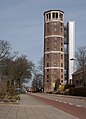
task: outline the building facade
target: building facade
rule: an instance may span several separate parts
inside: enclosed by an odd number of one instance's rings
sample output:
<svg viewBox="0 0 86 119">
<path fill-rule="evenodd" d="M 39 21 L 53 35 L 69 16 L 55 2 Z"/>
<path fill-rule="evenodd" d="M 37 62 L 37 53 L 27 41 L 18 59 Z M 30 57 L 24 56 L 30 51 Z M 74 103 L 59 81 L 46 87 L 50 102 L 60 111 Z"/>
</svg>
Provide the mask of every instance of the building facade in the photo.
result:
<svg viewBox="0 0 86 119">
<path fill-rule="evenodd" d="M 62 86 L 64 83 L 64 12 L 60 10 L 51 10 L 44 12 L 44 92 L 49 92 L 54 90 L 55 86 L 55 83 L 58 79 L 59 81 L 59 82 Z"/>
<path fill-rule="evenodd" d="M 76 87 L 86 87 L 86 65 L 85 65 L 72 74 L 72 77 L 73 83 L 75 86 Z"/>
<path fill-rule="evenodd" d="M 65 69 L 65 79 L 67 82 L 68 83 L 72 84 L 72 74 L 74 73 L 75 69 L 75 21 L 69 21 L 65 27 L 64 32 L 64 57 L 65 61 L 64 59 Z"/>
</svg>

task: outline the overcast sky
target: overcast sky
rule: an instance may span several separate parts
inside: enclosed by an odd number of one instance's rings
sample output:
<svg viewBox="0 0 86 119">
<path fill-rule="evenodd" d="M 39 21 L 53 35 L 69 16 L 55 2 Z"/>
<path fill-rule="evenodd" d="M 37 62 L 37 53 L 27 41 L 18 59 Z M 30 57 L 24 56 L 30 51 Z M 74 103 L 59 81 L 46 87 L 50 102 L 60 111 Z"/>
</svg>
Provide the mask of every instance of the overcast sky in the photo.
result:
<svg viewBox="0 0 86 119">
<path fill-rule="evenodd" d="M 86 0 L 0 0 L 0 39 L 8 41 L 10 41 L 13 51 L 19 51 L 19 54 L 22 54 L 27 55 L 28 59 L 32 61 L 36 64 L 43 55 L 43 39 L 44 41 L 43 35 L 44 37 L 43 28 L 43 13 L 48 10 L 63 10 L 65 13 L 65 20 L 64 18 L 65 24 L 69 21 L 73 21 L 72 20 L 76 22 L 76 48 L 81 46 L 86 45 Z"/>
</svg>

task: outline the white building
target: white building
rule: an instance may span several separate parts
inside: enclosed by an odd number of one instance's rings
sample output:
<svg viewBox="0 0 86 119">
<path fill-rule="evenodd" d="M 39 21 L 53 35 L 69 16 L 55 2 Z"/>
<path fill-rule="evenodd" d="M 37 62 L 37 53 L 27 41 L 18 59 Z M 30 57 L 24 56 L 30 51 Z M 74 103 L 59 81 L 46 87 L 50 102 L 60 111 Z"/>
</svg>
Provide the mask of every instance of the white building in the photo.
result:
<svg viewBox="0 0 86 119">
<path fill-rule="evenodd" d="M 74 64 L 75 60 L 74 61 L 75 57 L 75 22 L 73 21 L 69 21 L 68 24 L 68 32 L 69 46 L 69 83 L 73 83 L 71 82 L 72 76 L 73 72 L 74 74 L 75 68 L 75 62 Z"/>
<path fill-rule="evenodd" d="M 75 69 L 75 21 L 69 21 L 67 24 L 66 28 L 65 26 L 65 42 L 64 43 L 65 47 L 64 45 L 65 51 L 65 67 L 66 75 L 67 83 L 72 83 L 72 74 L 74 73 Z"/>
</svg>

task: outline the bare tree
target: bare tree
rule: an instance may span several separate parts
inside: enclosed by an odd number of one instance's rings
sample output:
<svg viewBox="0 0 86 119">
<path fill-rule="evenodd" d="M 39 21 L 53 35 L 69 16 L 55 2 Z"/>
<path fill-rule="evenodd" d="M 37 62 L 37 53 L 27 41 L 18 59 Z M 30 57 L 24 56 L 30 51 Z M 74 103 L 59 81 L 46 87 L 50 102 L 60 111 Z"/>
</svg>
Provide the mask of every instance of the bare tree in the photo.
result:
<svg viewBox="0 0 86 119">
<path fill-rule="evenodd" d="M 8 41 L 0 40 L 0 82 L 2 86 L 2 90 L 4 90 L 4 86 L 3 86 L 5 83 L 5 93 L 6 91 L 6 82 L 10 81 L 10 83 L 12 83 L 12 79 L 11 81 L 12 77 L 11 79 L 12 76 L 12 73 L 13 69 L 12 71 L 13 63 L 13 59 L 16 55 L 18 53 L 11 53 L 11 49 L 10 44 Z"/>
<path fill-rule="evenodd" d="M 13 95 L 13 94 L 15 90 L 15 83 L 16 85 L 17 83 L 20 88 L 22 84 L 25 80 L 26 79 L 28 80 L 29 79 L 33 76 L 32 75 L 34 64 L 26 58 L 27 57 L 23 55 L 21 56 L 16 55 L 19 53 L 17 52 L 12 53 L 11 50 L 9 42 L 1 40 L 0 41 L 0 83 L 4 83 L 1 81 L 6 81 L 5 84 L 7 84 L 7 89 L 6 91 L 11 94 Z"/>
<path fill-rule="evenodd" d="M 10 48 L 11 50 L 10 45 L 8 41 L 0 40 L 0 61 L 4 60 L 2 59 L 8 57 L 10 54 Z"/>
<path fill-rule="evenodd" d="M 40 74 L 43 76 L 44 64 L 44 62 L 43 57 L 38 61 L 38 65 L 37 70 L 39 73 Z"/>
<path fill-rule="evenodd" d="M 86 46 L 81 46 L 83 47 L 78 48 L 76 52 L 76 56 L 75 54 L 76 58 L 78 67 L 79 68 L 83 66 L 86 64 Z"/>
<path fill-rule="evenodd" d="M 32 83 L 32 87 L 34 92 L 38 91 L 42 91 L 43 89 L 43 73 L 44 67 L 43 56 L 38 62 L 38 63 L 37 67 L 34 67 L 34 75 L 33 73 L 34 77 Z"/>
</svg>

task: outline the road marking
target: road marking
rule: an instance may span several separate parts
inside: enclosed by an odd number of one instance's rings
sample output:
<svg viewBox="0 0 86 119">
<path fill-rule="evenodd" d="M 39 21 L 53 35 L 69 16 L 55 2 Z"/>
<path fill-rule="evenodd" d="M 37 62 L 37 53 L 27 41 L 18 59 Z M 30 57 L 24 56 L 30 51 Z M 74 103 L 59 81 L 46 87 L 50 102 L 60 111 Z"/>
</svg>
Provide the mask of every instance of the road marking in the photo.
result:
<svg viewBox="0 0 86 119">
<path fill-rule="evenodd" d="M 63 102 L 61 100 L 58 102 Z"/>
<path fill-rule="evenodd" d="M 83 107 L 80 105 L 75 105 L 78 107 Z"/>
<path fill-rule="evenodd" d="M 48 97 L 47 99 L 49 99 Z"/>
<path fill-rule="evenodd" d="M 69 105 L 73 105 L 73 103 L 68 103 Z"/>
<path fill-rule="evenodd" d="M 66 104 L 68 103 L 66 102 L 62 102 Z"/>
<path fill-rule="evenodd" d="M 75 104 L 66 102 L 60 100 L 47 98 L 47 99 L 60 102 L 71 105 L 73 105 Z M 80 105 L 75 105 L 75 106 L 80 107 L 84 107 Z M 85 106 L 84 108 L 86 108 Z"/>
</svg>

